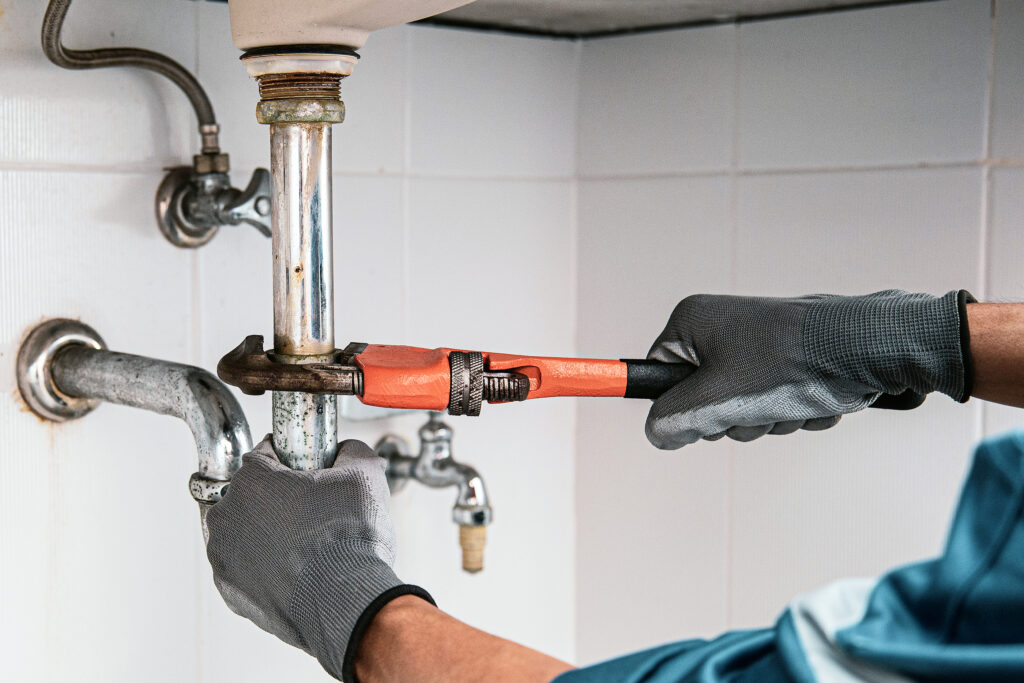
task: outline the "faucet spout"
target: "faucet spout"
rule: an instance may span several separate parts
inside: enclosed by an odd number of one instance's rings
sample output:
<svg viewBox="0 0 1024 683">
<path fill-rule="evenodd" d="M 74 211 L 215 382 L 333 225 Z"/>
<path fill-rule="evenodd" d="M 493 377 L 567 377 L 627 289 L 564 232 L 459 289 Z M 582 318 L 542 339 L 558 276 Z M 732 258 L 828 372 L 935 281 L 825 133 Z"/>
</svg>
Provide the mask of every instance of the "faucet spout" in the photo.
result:
<svg viewBox="0 0 1024 683">
<path fill-rule="evenodd" d="M 486 540 L 486 530 L 494 516 L 484 480 L 475 468 L 455 460 L 452 454 L 452 442 L 453 430 L 440 418 L 440 413 L 432 412 L 426 424 L 419 430 L 420 450 L 416 457 L 408 455 L 404 441 L 393 437 L 386 437 L 377 444 L 377 453 L 388 461 L 388 478 L 394 493 L 401 489 L 406 481 L 413 479 L 433 488 L 457 487 L 457 498 L 452 510 L 453 521 L 459 525 L 464 571 L 477 572 L 483 569 L 483 551 Z"/>
</svg>

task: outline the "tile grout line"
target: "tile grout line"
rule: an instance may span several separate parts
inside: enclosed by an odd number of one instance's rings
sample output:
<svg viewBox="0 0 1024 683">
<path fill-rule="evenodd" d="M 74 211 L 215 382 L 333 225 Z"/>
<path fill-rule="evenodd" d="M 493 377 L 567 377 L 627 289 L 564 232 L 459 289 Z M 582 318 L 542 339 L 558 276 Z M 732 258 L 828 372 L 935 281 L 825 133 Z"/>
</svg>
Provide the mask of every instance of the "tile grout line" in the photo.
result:
<svg viewBox="0 0 1024 683">
<path fill-rule="evenodd" d="M 573 354 L 577 356 L 580 348 L 579 325 L 580 299 L 579 293 L 580 287 L 579 236 L 580 226 L 579 187 L 580 116 L 582 96 L 582 71 L 583 45 L 581 41 L 573 47 L 574 71 L 573 161 L 573 176 L 570 187 L 570 260 L 572 296 L 572 334 Z M 579 619 L 578 606 L 580 601 L 579 590 L 579 540 L 578 508 L 579 494 L 577 473 L 581 456 L 580 443 L 579 399 L 574 399 L 572 406 L 572 430 L 573 446 L 571 463 L 572 500 L 570 525 L 573 542 L 571 559 L 573 589 L 571 598 L 570 625 L 571 648 L 574 660 L 579 661 Z"/>
<path fill-rule="evenodd" d="M 403 149 L 400 196 L 402 216 L 402 235 L 400 251 L 401 273 L 401 309 L 402 313 L 401 330 L 403 343 L 409 342 L 411 332 L 410 327 L 412 316 L 410 308 L 411 296 L 411 218 L 410 213 L 411 207 L 410 196 L 411 188 L 410 173 L 411 161 L 412 99 L 410 90 L 412 63 L 412 34 L 407 28 L 403 33 L 403 70 L 402 81 L 403 95 L 402 148 Z"/>
<path fill-rule="evenodd" d="M 738 264 L 738 209 L 740 141 L 740 115 L 742 78 L 741 69 L 741 40 L 740 27 L 734 24 L 733 29 L 732 137 L 731 142 L 729 186 L 729 213 L 728 217 L 730 230 L 729 274 L 728 279 L 730 293 L 734 293 L 737 286 Z M 734 568 L 733 542 L 735 534 L 735 517 L 734 513 L 735 493 L 736 449 L 731 444 L 726 461 L 725 523 L 726 527 L 725 562 L 725 628 L 729 629 L 733 628 Z"/>
<path fill-rule="evenodd" d="M 205 679 L 205 638 L 207 630 L 204 617 L 206 610 L 205 592 L 202 588 L 204 578 L 203 565 L 205 558 L 200 555 L 193 564 L 196 593 L 195 635 L 196 639 L 195 648 L 196 648 L 195 673 L 197 683 L 202 683 Z M 198 366 L 201 362 L 202 336 L 201 322 L 202 314 L 201 304 L 202 286 L 201 278 L 202 268 L 202 257 L 199 250 L 192 250 L 191 259 L 192 281 L 191 313 L 192 319 L 192 345 L 191 354 L 193 362 Z M 194 18 L 194 72 L 196 79 L 200 78 L 201 29 L 202 30 L 201 12 L 198 5 L 193 8 Z"/>
<path fill-rule="evenodd" d="M 1024 167 L 1024 159 L 1012 158 L 996 158 L 971 161 L 931 162 L 865 165 L 806 167 L 786 167 L 755 169 L 748 169 L 727 167 L 711 168 L 705 170 L 657 172 L 625 174 L 598 174 L 580 175 L 580 181 L 631 181 L 700 178 L 724 178 L 733 175 L 740 177 L 753 177 L 787 175 L 801 175 L 839 173 L 864 173 L 894 171 L 935 170 L 947 170 L 971 168 L 1015 168 Z"/>
<path fill-rule="evenodd" d="M 892 171 L 935 170 L 972 168 L 1024 168 L 1024 158 L 1011 157 L 982 159 L 971 161 L 921 162 L 812 167 L 785 167 L 750 169 L 723 167 L 703 169 L 612 174 L 528 175 L 484 175 L 438 174 L 425 172 L 393 171 L 367 171 L 333 170 L 333 176 L 344 178 L 400 178 L 460 182 L 562 183 L 584 181 L 619 181 L 727 177 L 734 174 L 738 177 Z M 77 164 L 55 164 L 40 162 L 22 162 L 0 161 L 0 172 L 23 172 L 122 175 L 140 175 L 161 173 L 175 162 L 153 165 L 92 166 Z"/>
<path fill-rule="evenodd" d="M 990 284 L 988 254 L 990 238 L 991 205 L 992 163 L 986 163 L 984 167 L 980 223 L 980 242 L 978 270 L 979 297 L 983 299 L 987 297 Z M 990 5 L 989 56 L 988 60 L 983 140 L 983 157 L 987 162 L 991 162 L 993 124 L 994 120 L 996 28 L 998 0 L 991 0 Z"/>
<path fill-rule="evenodd" d="M 978 277 L 978 298 L 983 301 L 987 299 L 990 287 L 990 264 L 989 259 L 991 224 L 993 217 L 993 173 L 991 164 L 986 164 L 982 175 L 979 228 Z M 995 75 L 998 0 L 990 0 L 989 53 L 988 57 L 983 144 L 983 157 L 990 161 L 992 150 L 992 135 L 994 119 Z M 975 410 L 974 441 L 981 441 L 986 431 L 987 411 L 984 401 L 977 401 Z"/>
</svg>

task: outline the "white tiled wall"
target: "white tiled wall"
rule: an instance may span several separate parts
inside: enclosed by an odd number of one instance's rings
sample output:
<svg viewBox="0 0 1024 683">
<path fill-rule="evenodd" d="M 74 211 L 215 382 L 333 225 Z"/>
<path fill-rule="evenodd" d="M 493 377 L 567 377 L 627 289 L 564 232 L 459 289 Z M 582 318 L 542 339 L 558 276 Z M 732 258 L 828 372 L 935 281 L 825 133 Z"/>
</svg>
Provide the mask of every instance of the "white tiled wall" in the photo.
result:
<svg viewBox="0 0 1024 683">
<path fill-rule="evenodd" d="M 42 1 L 0 6 L 0 282 L 5 292 L 0 310 L 0 481 L 0 641 L 0 681 L 327 681 L 317 662 L 228 612 L 213 587 L 186 481 L 195 466 L 193 441 L 183 423 L 111 405 L 76 423 L 47 426 L 22 409 L 15 397 L 14 358 L 23 331 L 44 316 L 81 317 L 120 350 L 199 364 L 209 369 L 247 333 L 271 334 L 270 242 L 247 228 L 225 229 L 201 251 L 176 250 L 159 235 L 152 217 L 152 198 L 165 166 L 187 162 L 196 145 L 193 115 L 182 95 L 157 77 L 130 69 L 66 72 L 46 61 L 39 48 Z M 501 38 L 427 28 L 397 28 L 373 35 L 354 74 L 343 86 L 348 120 L 334 129 L 337 339 L 570 354 L 575 344 L 574 166 L 578 44 L 537 39 Z M 449 516 L 455 493 L 408 488 L 393 501 L 401 540 L 399 574 L 430 588 L 443 608 L 477 625 L 568 659 L 575 656 L 573 492 L 575 404 L 568 400 L 488 410 L 478 419 L 453 419 L 456 454 L 484 473 L 497 509 L 483 574 L 469 577 L 460 571 L 456 529 Z M 253 120 L 257 93 L 229 39 L 226 4 L 178 1 L 79 0 L 68 13 L 69 46 L 136 45 L 164 51 L 197 72 L 218 113 L 237 184 L 269 160 L 267 130 Z M 410 416 L 382 422 L 343 424 L 342 435 L 373 441 L 390 429 L 413 439 L 423 417 Z M 240 397 L 257 439 L 269 428 L 269 397 Z"/>
<path fill-rule="evenodd" d="M 390 29 L 371 36 L 354 76 L 343 84 L 348 120 L 334 132 L 338 339 L 460 346 L 550 354 L 642 357 L 678 298 L 697 291 L 778 294 L 865 292 L 893 286 L 936 292 L 964 286 L 988 298 L 1020 299 L 1024 166 L 1024 5 L 1006 0 L 946 1 L 575 43 L 418 27 Z M 107 405 L 80 422 L 46 426 L 21 409 L 14 395 L 13 361 L 22 331 L 44 316 L 81 317 L 121 350 L 212 366 L 247 333 L 271 333 L 269 243 L 248 229 L 225 230 L 196 253 L 171 248 L 153 227 L 151 200 L 164 166 L 183 163 L 195 148 L 192 113 L 179 93 L 156 77 L 132 70 L 66 72 L 47 63 L 37 46 L 43 3 L 6 3 L 0 13 L 0 396 L 0 601 L 0 679 L 26 681 L 327 680 L 316 663 L 228 612 L 213 588 L 185 482 L 195 463 L 188 429 L 173 420 Z M 565 658 L 585 662 L 663 641 L 768 623 L 794 594 L 839 576 L 872 573 L 937 551 L 972 441 L 1020 421 L 1012 410 L 933 397 L 913 414 L 869 412 L 848 417 L 832 431 L 737 444 L 725 440 L 659 453 L 643 439 L 644 402 L 555 400 L 486 408 L 483 418 L 456 420 L 456 454 L 483 471 L 497 507 L 484 574 L 460 573 L 450 494 L 410 485 L 395 501 L 402 578 L 427 586 L 445 609 L 469 622 Z M 70 10 L 69 45 L 132 44 L 165 51 L 196 71 L 213 98 L 238 183 L 268 161 L 266 131 L 253 120 L 256 93 L 229 41 L 226 6 L 182 1 L 81 0 Z M 419 416 L 343 425 L 344 435 L 372 441 L 389 429 L 414 438 Z M 257 438 L 270 423 L 267 397 L 241 397 Z"/>
<path fill-rule="evenodd" d="M 893 287 L 941 293 L 961 286 L 994 300 L 1023 298 L 1021 216 L 1024 103 L 1024 3 L 952 0 L 586 42 L 581 59 L 579 182 L 579 351 L 583 354 L 644 354 L 678 299 L 695 292 L 789 295 L 817 292 L 862 293 Z M 1016 411 L 998 406 L 962 405 L 934 395 L 923 408 L 904 415 L 874 411 L 848 416 L 833 430 L 738 444 L 725 440 L 661 454 L 646 444 L 641 432 L 646 406 L 580 401 L 578 420 L 577 501 L 577 639 L 579 660 L 587 662 L 644 645 L 772 622 L 793 595 L 844 575 L 873 575 L 895 565 L 933 555 L 940 547 L 971 447 L 979 435 L 1021 424 Z"/>
</svg>

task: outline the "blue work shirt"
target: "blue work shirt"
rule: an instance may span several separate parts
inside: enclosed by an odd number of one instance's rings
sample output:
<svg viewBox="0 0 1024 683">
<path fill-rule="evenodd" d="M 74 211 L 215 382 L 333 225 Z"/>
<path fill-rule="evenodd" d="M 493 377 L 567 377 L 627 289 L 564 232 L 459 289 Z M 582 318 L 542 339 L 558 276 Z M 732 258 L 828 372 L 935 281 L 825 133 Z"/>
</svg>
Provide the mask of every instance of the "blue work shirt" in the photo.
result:
<svg viewBox="0 0 1024 683">
<path fill-rule="evenodd" d="M 936 559 L 895 569 L 878 580 L 841 582 L 793 602 L 772 628 L 730 632 L 712 640 L 690 640 L 666 645 L 561 674 L 554 683 L 801 683 L 841 681 L 947 681 L 967 682 L 1024 681 L 1024 429 L 984 441 L 977 449 L 960 498 L 943 554 Z"/>
</svg>

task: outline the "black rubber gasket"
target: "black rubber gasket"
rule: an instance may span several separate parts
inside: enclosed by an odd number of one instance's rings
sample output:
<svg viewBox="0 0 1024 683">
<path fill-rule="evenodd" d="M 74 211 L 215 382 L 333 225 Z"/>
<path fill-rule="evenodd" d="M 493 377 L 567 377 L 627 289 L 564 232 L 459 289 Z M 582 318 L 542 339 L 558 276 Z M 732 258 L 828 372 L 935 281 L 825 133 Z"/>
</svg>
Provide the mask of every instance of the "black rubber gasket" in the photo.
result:
<svg viewBox="0 0 1024 683">
<path fill-rule="evenodd" d="M 356 50 L 347 46 L 324 44 L 297 44 L 293 45 L 285 45 L 258 47 L 247 50 L 241 55 L 240 59 L 257 56 L 270 56 L 304 54 L 331 54 L 353 56 L 359 60 L 360 56 Z"/>
</svg>

